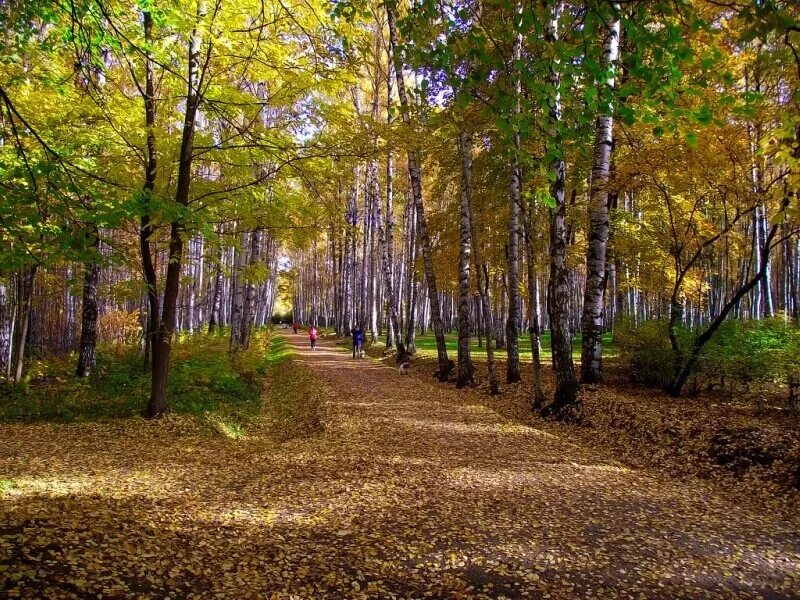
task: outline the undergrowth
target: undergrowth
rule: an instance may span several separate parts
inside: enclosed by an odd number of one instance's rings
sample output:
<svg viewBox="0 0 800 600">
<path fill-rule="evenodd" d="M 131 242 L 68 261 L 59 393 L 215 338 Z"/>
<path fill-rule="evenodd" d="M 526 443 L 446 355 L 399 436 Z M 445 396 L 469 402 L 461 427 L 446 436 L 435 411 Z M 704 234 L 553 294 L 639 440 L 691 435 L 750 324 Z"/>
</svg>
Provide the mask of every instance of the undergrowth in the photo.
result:
<svg viewBox="0 0 800 600">
<path fill-rule="evenodd" d="M 142 413 L 149 395 L 150 375 L 144 371 L 141 356 L 136 348 L 100 347 L 98 354 L 98 363 L 91 377 L 81 380 L 74 376 L 74 356 L 57 357 L 33 362 L 23 382 L 15 386 L 0 386 L 0 421 L 33 422 L 79 422 L 131 417 Z M 171 412 L 193 415 L 220 435 L 232 438 L 241 437 L 246 427 L 260 412 L 263 381 L 267 368 L 280 358 L 271 351 L 269 331 L 253 331 L 250 348 L 231 357 L 228 352 L 229 338 L 226 331 L 215 334 L 200 333 L 182 335 L 173 346 L 167 394 Z"/>
</svg>

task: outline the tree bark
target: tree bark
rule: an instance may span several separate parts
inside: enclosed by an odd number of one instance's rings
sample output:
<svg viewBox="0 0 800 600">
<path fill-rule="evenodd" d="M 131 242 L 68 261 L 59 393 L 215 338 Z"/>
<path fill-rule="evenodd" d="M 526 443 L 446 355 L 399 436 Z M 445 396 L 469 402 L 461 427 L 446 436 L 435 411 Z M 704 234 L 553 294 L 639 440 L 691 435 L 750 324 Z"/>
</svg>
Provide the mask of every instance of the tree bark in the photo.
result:
<svg viewBox="0 0 800 600">
<path fill-rule="evenodd" d="M 542 414 L 567 418 L 571 409 L 577 405 L 579 385 L 575 375 L 572 354 L 572 340 L 569 321 L 569 309 L 571 292 L 569 268 L 567 262 L 567 239 L 565 186 L 566 182 L 566 164 L 563 145 L 557 144 L 554 150 L 554 157 L 550 164 L 551 182 L 550 193 L 555 205 L 550 211 L 550 278 L 548 284 L 548 309 L 551 332 L 553 364 L 556 380 L 555 395 L 552 403 L 543 408 Z M 550 140 L 560 140 L 561 116 L 560 87 L 560 75 L 557 69 L 557 64 L 554 59 L 550 64 L 548 80 L 552 93 L 549 110 Z M 562 7 L 559 2 L 554 8 L 552 18 L 545 27 L 545 40 L 554 48 L 557 38 L 558 15 Z"/>
<path fill-rule="evenodd" d="M 36 273 L 38 269 L 38 265 L 24 267 L 22 272 L 17 277 L 17 322 L 15 326 L 13 349 L 13 383 L 19 383 L 22 379 L 26 344 L 29 326 L 34 282 Z"/>
<path fill-rule="evenodd" d="M 100 275 L 100 267 L 96 256 L 86 261 L 82 297 L 81 335 L 79 345 L 79 353 L 76 371 L 76 377 L 89 377 L 96 364 L 96 350 L 98 335 L 97 327 L 98 321 L 98 287 Z M 98 253 L 100 244 L 99 233 L 95 225 L 90 232 L 90 245 L 93 252 Z"/>
<path fill-rule="evenodd" d="M 0 277 L 0 376 L 10 380 L 13 325 L 13 314 L 11 296 L 7 279 Z"/>
<path fill-rule="evenodd" d="M 516 64 L 521 60 L 522 42 L 522 32 L 516 32 L 512 52 L 515 72 L 515 104 L 512 114 L 512 125 L 514 129 L 512 154 L 510 163 L 511 179 L 509 203 L 508 239 L 506 249 L 506 258 L 508 303 L 508 313 L 506 323 L 506 346 L 507 350 L 506 377 L 507 383 L 513 383 L 521 380 L 519 353 L 520 308 L 519 279 L 519 235 L 522 194 L 522 171 L 519 158 L 521 140 L 516 118 L 520 110 L 521 80 Z M 521 23 L 517 25 L 521 30 Z"/>
<path fill-rule="evenodd" d="M 539 286 L 536 274 L 535 251 L 533 240 L 533 221 L 535 204 L 531 203 L 525 216 L 524 225 L 528 296 L 528 310 L 529 330 L 532 353 L 534 391 L 532 403 L 532 408 L 537 411 L 544 405 L 545 399 L 541 384 L 541 330 L 539 310 Z"/>
<path fill-rule="evenodd" d="M 153 62 L 150 49 L 146 49 L 145 64 L 145 86 L 144 105 L 145 111 L 146 145 L 145 179 L 143 187 L 144 210 L 140 220 L 139 241 L 143 273 L 147 292 L 148 312 L 144 337 L 144 358 L 143 362 L 145 371 L 150 371 L 152 364 L 151 356 L 160 317 L 156 270 L 150 240 L 154 232 L 148 206 L 154 192 L 157 173 L 157 155 L 155 134 L 156 110 Z M 152 13 L 148 10 L 143 10 L 143 25 L 145 42 L 152 43 Z"/>
<path fill-rule="evenodd" d="M 460 213 L 459 229 L 460 233 L 459 246 L 458 295 L 458 365 L 456 386 L 461 388 L 474 382 L 474 367 L 472 363 L 470 352 L 470 284 L 469 280 L 470 272 L 471 249 L 470 245 L 471 237 L 470 216 L 471 194 L 472 137 L 463 129 L 458 133 L 458 147 L 461 160 L 461 180 Z"/>
<path fill-rule="evenodd" d="M 405 344 L 403 343 L 398 313 L 398 309 L 393 282 L 392 270 L 394 261 L 394 191 L 393 187 L 394 167 L 393 155 L 390 149 L 387 155 L 386 172 L 386 211 L 385 220 L 379 220 L 382 254 L 383 275 L 388 317 L 387 348 L 396 345 L 396 361 L 401 364 L 408 359 Z M 391 106 L 392 91 L 391 60 L 390 56 L 387 78 L 387 106 Z M 387 109 L 387 123 L 391 126 L 392 120 L 391 111 Z"/>
<path fill-rule="evenodd" d="M 223 249 L 221 243 L 221 236 L 219 236 L 220 247 L 218 253 L 215 269 L 213 293 L 211 301 L 209 324 L 208 329 L 209 333 L 214 333 L 220 322 L 220 314 L 223 286 L 223 274 L 222 270 L 223 254 Z"/>
<path fill-rule="evenodd" d="M 232 281 L 230 323 L 231 327 L 229 348 L 230 352 L 235 352 L 239 350 L 241 346 L 242 323 L 245 289 L 244 279 L 248 248 L 248 238 L 246 232 L 242 232 L 240 236 L 240 246 L 235 249 L 234 271 Z M 296 305 L 295 311 L 300 310 Z"/>
<path fill-rule="evenodd" d="M 164 289 L 163 314 L 158 326 L 153 352 L 153 367 L 151 393 L 147 410 L 147 417 L 154 418 L 163 415 L 167 409 L 166 392 L 172 339 L 175 327 L 176 305 L 179 289 L 185 225 L 183 217 L 178 217 L 170 226 L 169 258 Z M 184 209 L 188 206 L 192 172 L 193 146 L 199 97 L 199 79 L 200 37 L 199 30 L 195 29 L 192 33 L 189 48 L 186 101 L 179 158 L 175 203 Z M 198 23 L 204 16 L 205 8 L 202 4 L 198 9 Z"/>
<path fill-rule="evenodd" d="M 416 209 L 413 202 L 408 202 L 409 219 L 406 234 L 408 238 L 408 277 L 406 305 L 405 334 L 405 344 L 407 353 L 413 355 L 416 351 L 415 340 L 417 316 L 417 308 L 419 296 L 419 278 L 416 266 L 419 250 L 416 233 Z"/>
<path fill-rule="evenodd" d="M 414 151 L 409 150 L 407 156 L 409 174 L 411 181 L 412 196 L 415 204 L 419 242 L 421 246 L 425 276 L 426 280 L 431 310 L 431 320 L 436 340 L 438 364 L 437 377 L 442 381 L 448 381 L 454 366 L 448 357 L 441 317 L 441 313 L 433 261 L 430 237 L 428 232 L 422 197 L 422 181 L 420 168 Z M 398 44 L 394 10 L 388 1 L 385 5 L 397 86 L 404 122 L 410 125 L 409 102 L 406 92 L 403 74 L 403 61 L 397 50 Z"/>
<path fill-rule="evenodd" d="M 256 286 L 251 276 L 246 282 L 244 296 L 244 302 L 242 310 L 241 325 L 241 332 L 239 338 L 239 347 L 246 350 L 249 346 L 253 323 L 255 315 L 256 293 Z M 248 262 L 251 267 L 256 265 L 259 261 L 260 248 L 261 242 L 261 232 L 257 229 L 251 233 L 249 255 Z"/>
<path fill-rule="evenodd" d="M 602 382 L 602 336 L 604 324 L 605 291 L 606 287 L 606 256 L 609 233 L 608 187 L 613 137 L 613 116 L 610 108 L 606 114 L 599 114 L 596 119 L 593 162 L 590 191 L 589 212 L 589 228 L 587 244 L 587 275 L 585 285 L 582 320 L 581 324 L 582 338 L 581 382 L 590 384 Z M 607 93 L 614 87 L 614 66 L 618 57 L 620 22 L 617 18 L 605 34 L 602 62 L 611 74 L 602 86 Z M 613 5 L 612 10 L 617 10 L 619 6 Z M 600 94 L 601 99 L 606 95 Z"/>
</svg>

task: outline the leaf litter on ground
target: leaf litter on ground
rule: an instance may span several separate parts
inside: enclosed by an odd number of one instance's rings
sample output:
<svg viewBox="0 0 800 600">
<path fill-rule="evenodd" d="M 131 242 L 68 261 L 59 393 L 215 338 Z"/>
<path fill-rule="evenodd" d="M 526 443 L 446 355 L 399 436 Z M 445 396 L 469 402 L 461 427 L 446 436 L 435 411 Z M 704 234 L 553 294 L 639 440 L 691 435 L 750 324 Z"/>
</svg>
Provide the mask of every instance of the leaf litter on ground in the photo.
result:
<svg viewBox="0 0 800 600">
<path fill-rule="evenodd" d="M 707 481 L 678 479 L 613 458 L 615 452 L 587 442 L 575 427 L 509 418 L 475 397 L 423 377 L 401 377 L 395 369 L 369 359 L 355 361 L 326 341 L 313 353 L 300 336 L 286 335 L 294 358 L 275 367 L 264 396 L 264 412 L 239 440 L 209 436 L 176 414 L 155 423 L 137 419 L 77 425 L 0 425 L 0 476 L 11 483 L 0 490 L 0 588 L 7 597 L 44 598 L 398 598 L 795 597 L 800 585 L 800 537 L 797 519 L 734 502 Z M 271 403 L 272 392 L 279 391 L 279 403 Z"/>
</svg>

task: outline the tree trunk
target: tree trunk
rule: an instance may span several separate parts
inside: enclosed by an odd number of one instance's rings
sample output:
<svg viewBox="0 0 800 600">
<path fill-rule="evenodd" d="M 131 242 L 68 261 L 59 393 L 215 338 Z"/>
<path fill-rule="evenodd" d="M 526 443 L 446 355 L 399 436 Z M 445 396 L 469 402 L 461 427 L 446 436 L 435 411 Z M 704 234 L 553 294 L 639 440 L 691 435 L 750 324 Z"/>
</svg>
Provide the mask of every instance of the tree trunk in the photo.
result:
<svg viewBox="0 0 800 600">
<path fill-rule="evenodd" d="M 247 233 L 242 232 L 240 238 L 240 246 L 235 249 L 234 271 L 232 280 L 231 305 L 231 327 L 229 348 L 230 352 L 237 352 L 241 347 L 242 321 L 244 302 L 245 287 L 244 278 L 247 259 L 248 240 Z M 294 308 L 297 311 L 299 307 Z"/>
<path fill-rule="evenodd" d="M 176 305 L 179 289 L 185 225 L 183 217 L 178 217 L 170 226 L 169 258 L 164 289 L 163 313 L 158 328 L 153 351 L 153 368 L 151 392 L 146 415 L 151 418 L 160 416 L 167 410 L 166 393 L 172 339 L 175 327 Z M 178 169 L 175 203 L 184 209 L 188 206 L 192 172 L 193 146 L 199 95 L 197 74 L 199 65 L 200 49 L 199 30 L 194 29 L 190 42 L 186 100 Z M 202 3 L 198 10 L 198 22 L 203 18 L 205 9 Z"/>
<path fill-rule="evenodd" d="M 96 348 L 98 336 L 97 326 L 98 318 L 98 303 L 97 296 L 100 273 L 100 265 L 94 257 L 87 261 L 85 268 L 82 301 L 81 333 L 79 345 L 79 353 L 76 371 L 76 377 L 89 377 L 96 364 Z M 100 242 L 98 228 L 93 225 L 90 234 L 90 246 L 96 254 L 99 250 Z"/>
<path fill-rule="evenodd" d="M 34 281 L 38 266 L 34 265 L 24 268 L 17 278 L 17 322 L 15 326 L 13 349 L 13 383 L 19 383 L 22 379 L 26 344 L 30 319 Z"/>
<path fill-rule="evenodd" d="M 460 235 L 458 282 L 458 365 L 456 386 L 461 388 L 474 382 L 474 367 L 472 363 L 470 352 L 470 302 L 471 298 L 469 277 L 471 255 L 470 248 L 471 235 L 470 218 L 471 194 L 472 136 L 463 129 L 458 133 L 458 147 L 461 160 Z"/>
<path fill-rule="evenodd" d="M 428 232 L 422 197 L 422 186 L 421 173 L 415 151 L 408 151 L 407 158 L 412 194 L 416 210 L 418 237 L 422 250 L 424 269 L 426 279 L 431 310 L 431 319 L 437 346 L 438 368 L 437 375 L 440 381 L 447 381 L 454 366 L 448 357 L 441 317 L 437 286 L 434 269 L 430 237 Z M 409 104 L 406 92 L 403 71 L 403 61 L 397 50 L 398 45 L 394 10 L 388 1 L 385 5 L 386 10 L 390 42 L 393 58 L 397 85 L 404 122 L 410 124 Z"/>
<path fill-rule="evenodd" d="M 602 335 L 603 331 L 606 281 L 606 255 L 609 232 L 608 188 L 613 135 L 613 117 L 610 107 L 607 113 L 598 115 L 596 119 L 593 162 L 590 191 L 589 214 L 589 227 L 587 245 L 587 267 L 581 327 L 582 335 L 581 381 L 588 384 L 600 383 L 602 379 Z M 614 86 L 614 67 L 618 57 L 620 22 L 616 19 L 605 36 L 602 62 L 610 74 L 602 89 L 608 93 Z M 614 4 L 613 11 L 619 8 Z M 601 93 L 601 99 L 606 95 Z"/>
<path fill-rule="evenodd" d="M 405 335 L 405 344 L 407 353 L 413 355 L 416 351 L 415 342 L 418 298 L 419 294 L 419 279 L 416 264 L 419 253 L 416 232 L 416 209 L 413 203 L 409 201 L 409 221 L 406 233 L 408 237 L 408 266 L 407 270 L 408 276 L 406 304 Z"/>
<path fill-rule="evenodd" d="M 8 280 L 0 277 L 0 376 L 10 380 L 12 342 L 13 328 L 13 314 L 11 296 L 9 289 Z"/>
<path fill-rule="evenodd" d="M 253 322 L 255 315 L 256 293 L 256 286 L 251 276 L 245 284 L 244 302 L 242 310 L 241 327 L 241 332 L 239 338 L 240 349 L 247 349 L 249 346 Z M 259 255 L 261 240 L 261 233 L 258 229 L 251 233 L 249 255 L 248 262 L 251 267 L 255 265 L 259 262 Z"/>
<path fill-rule="evenodd" d="M 390 149 L 387 155 L 386 172 L 386 210 L 385 221 L 379 218 L 379 227 L 381 227 L 381 239 L 383 274 L 388 317 L 387 348 L 395 344 L 397 349 L 396 361 L 403 364 L 408 358 L 405 346 L 402 340 L 397 304 L 393 282 L 392 270 L 394 261 L 394 208 L 393 197 L 394 193 L 393 184 L 393 155 Z M 392 92 L 391 59 L 389 59 L 389 72 L 387 76 L 387 103 L 391 105 Z M 387 122 L 390 126 L 393 120 L 390 109 L 387 113 Z"/>
<path fill-rule="evenodd" d="M 506 376 L 507 384 L 521 381 L 519 354 L 519 332 L 521 319 L 519 285 L 519 223 L 522 198 L 522 171 L 519 159 L 521 139 L 516 123 L 521 93 L 521 80 L 516 64 L 521 60 L 522 34 L 518 32 L 515 36 L 512 54 L 516 73 L 515 90 L 516 98 L 514 108 L 512 112 L 513 142 L 511 161 L 511 182 L 509 200 L 508 239 L 506 249 L 508 308 L 506 324 L 506 345 L 507 351 Z"/>
<path fill-rule="evenodd" d="M 218 253 L 215 269 L 214 284 L 210 310 L 209 325 L 208 332 L 213 334 L 220 323 L 220 312 L 222 299 L 223 283 L 223 273 L 222 269 L 223 251 L 220 238 L 220 247 Z"/>
<path fill-rule="evenodd" d="M 554 401 L 543 409 L 543 414 L 564 418 L 569 417 L 569 412 L 578 402 L 578 383 L 575 375 L 572 354 L 572 341 L 569 321 L 570 289 L 570 273 L 567 261 L 567 239 L 565 186 L 566 182 L 566 162 L 563 156 L 564 148 L 559 144 L 555 149 L 554 158 L 550 164 L 551 182 L 550 194 L 555 205 L 550 211 L 550 278 L 548 284 L 548 309 L 551 331 L 553 364 L 556 380 Z M 552 89 L 549 112 L 550 140 L 557 140 L 561 121 L 560 84 L 560 75 L 557 69 L 557 62 L 550 63 L 549 82 Z M 552 20 L 546 26 L 545 39 L 553 47 L 557 41 L 558 16 L 562 5 L 558 3 L 554 8 Z"/>
<path fill-rule="evenodd" d="M 489 290 L 489 280 L 488 265 L 482 261 L 480 241 L 478 239 L 477 230 L 475 225 L 474 214 L 470 195 L 468 206 L 469 212 L 469 228 L 473 263 L 475 268 L 478 291 L 480 296 L 484 330 L 486 341 L 487 360 L 490 394 L 495 395 L 499 393 L 499 388 L 493 351 L 494 328 Z"/>
<path fill-rule="evenodd" d="M 160 318 L 160 314 L 156 270 L 150 239 L 154 231 L 152 224 L 148 206 L 155 187 L 157 172 L 157 155 L 155 134 L 156 116 L 155 87 L 154 83 L 153 62 L 150 49 L 146 49 L 145 62 L 145 94 L 144 98 L 146 137 L 145 179 L 143 189 L 144 210 L 140 220 L 139 241 L 143 273 L 147 290 L 148 312 L 144 337 L 144 358 L 143 362 L 145 371 L 150 371 L 152 364 L 151 355 Z M 149 43 L 152 39 L 152 13 L 148 10 L 142 10 L 145 41 Z"/>
<path fill-rule="evenodd" d="M 533 242 L 533 221 L 535 205 L 531 203 L 525 216 L 524 225 L 526 261 L 527 270 L 528 304 L 528 313 L 530 340 L 532 352 L 534 391 L 532 406 L 534 410 L 538 410 L 544 405 L 545 399 L 541 384 L 541 336 L 539 306 L 539 288 L 535 265 L 535 250 Z"/>
</svg>

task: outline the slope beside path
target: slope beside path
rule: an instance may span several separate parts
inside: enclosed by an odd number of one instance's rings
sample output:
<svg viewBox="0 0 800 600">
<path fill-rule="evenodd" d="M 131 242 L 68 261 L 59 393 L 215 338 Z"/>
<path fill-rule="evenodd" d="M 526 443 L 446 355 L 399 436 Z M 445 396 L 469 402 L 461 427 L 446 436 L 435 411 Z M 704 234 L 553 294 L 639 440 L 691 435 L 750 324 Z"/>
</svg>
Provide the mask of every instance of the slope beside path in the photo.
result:
<svg viewBox="0 0 800 600">
<path fill-rule="evenodd" d="M 1 426 L 0 470 L 20 483 L 19 489 L 0 497 L 0 591 L 11 597 L 119 597 L 334 598 L 493 598 L 548 597 L 717 598 L 796 597 L 800 586 L 800 531 L 797 524 L 734 505 L 707 489 L 624 468 L 553 432 L 508 421 L 448 386 L 401 375 L 394 369 L 368 359 L 356 361 L 328 340 L 312 353 L 306 336 L 282 333 L 296 358 L 279 368 L 298 373 L 297 394 L 319 395 L 326 400 L 325 431 L 278 443 L 264 426 L 239 442 L 179 434 L 162 423 Z"/>
</svg>

